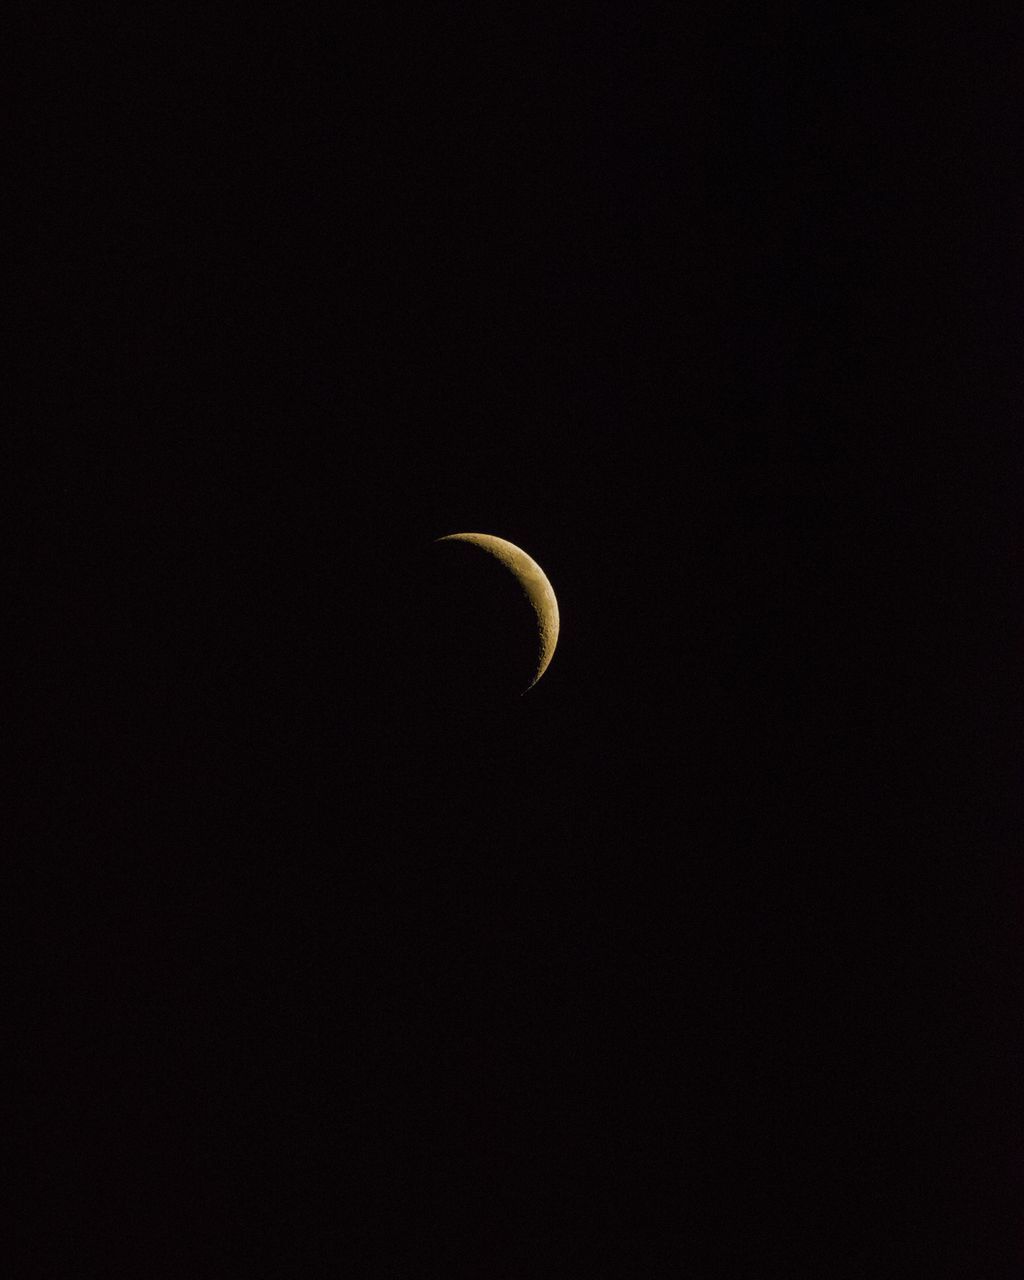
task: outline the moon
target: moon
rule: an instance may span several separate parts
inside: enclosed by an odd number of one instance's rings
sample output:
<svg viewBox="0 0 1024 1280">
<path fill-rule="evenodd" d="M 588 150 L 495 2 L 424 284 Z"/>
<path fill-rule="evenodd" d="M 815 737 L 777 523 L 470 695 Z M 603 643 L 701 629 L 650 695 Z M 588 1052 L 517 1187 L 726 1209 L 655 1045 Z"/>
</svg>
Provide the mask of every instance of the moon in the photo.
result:
<svg viewBox="0 0 1024 1280">
<path fill-rule="evenodd" d="M 498 536 L 475 532 L 465 532 L 447 535 L 434 541 L 439 542 L 457 541 L 469 544 L 492 556 L 515 578 L 533 611 L 537 630 L 537 651 L 535 668 L 531 679 L 524 692 L 536 685 L 550 664 L 558 641 L 560 621 L 557 600 L 549 579 L 539 565 L 524 551 L 514 544 Z"/>
</svg>

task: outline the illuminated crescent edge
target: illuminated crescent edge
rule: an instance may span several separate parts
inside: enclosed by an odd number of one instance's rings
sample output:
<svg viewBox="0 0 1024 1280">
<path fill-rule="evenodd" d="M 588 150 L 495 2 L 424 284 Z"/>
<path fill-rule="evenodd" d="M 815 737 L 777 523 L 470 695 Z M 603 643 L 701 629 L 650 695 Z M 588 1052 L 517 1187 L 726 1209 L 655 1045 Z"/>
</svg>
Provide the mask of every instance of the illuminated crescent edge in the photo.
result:
<svg viewBox="0 0 1024 1280">
<path fill-rule="evenodd" d="M 452 540 L 468 542 L 493 555 L 518 581 L 535 613 L 539 636 L 538 666 L 527 689 L 532 688 L 542 676 L 549 665 L 557 644 L 560 624 L 557 600 L 550 582 L 542 569 L 528 554 L 511 542 L 494 535 L 471 532 L 450 534 L 434 541 L 440 542 Z"/>
</svg>

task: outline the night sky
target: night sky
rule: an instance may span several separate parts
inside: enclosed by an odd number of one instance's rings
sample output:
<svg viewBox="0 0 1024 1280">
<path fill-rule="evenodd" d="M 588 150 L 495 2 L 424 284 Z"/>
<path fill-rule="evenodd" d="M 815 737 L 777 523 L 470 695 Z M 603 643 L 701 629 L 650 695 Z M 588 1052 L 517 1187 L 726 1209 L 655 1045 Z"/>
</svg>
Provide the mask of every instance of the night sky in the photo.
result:
<svg viewBox="0 0 1024 1280">
<path fill-rule="evenodd" d="M 1022 709 L 1003 684 L 1019 666 L 1020 525 L 1009 500 L 1019 478 L 1021 29 L 895 25 L 885 16 L 783 18 L 655 4 L 544 15 L 419 5 L 315 21 L 301 12 L 226 18 L 181 3 L 148 12 L 91 5 L 21 17 L 31 58 L 14 106 L 29 176 L 22 193 L 28 444 L 4 543 L 8 607 L 25 642 L 7 667 L 24 731 L 16 865 L 29 902 L 16 970 L 26 978 L 24 1064 L 33 1117 L 18 1148 L 18 1194 L 50 1222 L 32 1245 L 41 1275 L 56 1276 L 844 1277 L 1020 1275 L 1020 1109 L 1010 1031 L 1019 1025 L 1021 884 L 1006 807 L 1020 778 L 1007 750 Z M 463 529 L 497 534 L 523 547 L 548 573 L 560 603 L 562 635 L 549 671 L 524 698 L 423 697 L 408 598 L 431 540 Z"/>
</svg>

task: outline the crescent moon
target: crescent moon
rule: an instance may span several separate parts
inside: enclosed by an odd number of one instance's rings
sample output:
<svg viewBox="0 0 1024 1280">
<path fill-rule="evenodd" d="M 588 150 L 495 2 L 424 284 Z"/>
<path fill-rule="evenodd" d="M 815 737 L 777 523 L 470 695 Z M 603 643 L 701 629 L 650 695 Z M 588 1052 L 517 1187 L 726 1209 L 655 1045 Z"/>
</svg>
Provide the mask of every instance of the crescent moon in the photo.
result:
<svg viewBox="0 0 1024 1280">
<path fill-rule="evenodd" d="M 538 652 L 536 669 L 527 689 L 532 688 L 545 672 L 555 651 L 559 633 L 559 613 L 557 601 L 551 584 L 543 570 L 527 553 L 509 541 L 493 535 L 473 532 L 450 534 L 434 541 L 440 542 L 452 540 L 470 543 L 493 556 L 516 578 L 534 612 L 538 630 Z"/>
</svg>

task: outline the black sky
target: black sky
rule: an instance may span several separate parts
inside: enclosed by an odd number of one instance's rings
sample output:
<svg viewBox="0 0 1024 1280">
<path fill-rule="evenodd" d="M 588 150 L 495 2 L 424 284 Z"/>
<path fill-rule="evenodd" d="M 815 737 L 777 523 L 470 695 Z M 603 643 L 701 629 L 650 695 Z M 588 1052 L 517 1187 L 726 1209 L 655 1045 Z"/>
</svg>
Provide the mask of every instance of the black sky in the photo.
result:
<svg viewBox="0 0 1024 1280">
<path fill-rule="evenodd" d="M 660 4 L 543 17 L 413 5 L 352 20 L 213 18 L 203 9 L 34 13 L 24 25 L 31 62 L 15 104 L 32 176 L 25 186 L 30 463 L 9 516 L 12 614 L 28 640 L 11 672 L 27 717 L 26 858 L 30 1092 L 43 1103 L 21 1151 L 27 1204 L 55 1211 L 39 1253 L 50 1276 L 112 1274 L 122 1253 L 146 1275 L 763 1276 L 1015 1275 L 1019 1270 L 1019 1110 L 1008 1103 L 1019 967 L 1019 875 L 1011 867 L 1009 740 L 1019 705 L 1002 691 L 1019 633 L 1010 604 L 1021 539 L 1008 502 L 1021 457 L 1010 445 L 1019 392 L 1019 29 L 896 25 L 887 18 L 711 16 Z M 481 715 L 402 697 L 398 596 L 428 541 L 465 528 L 511 538 L 546 568 L 561 602 L 563 635 L 551 669 L 529 696 Z"/>
</svg>

